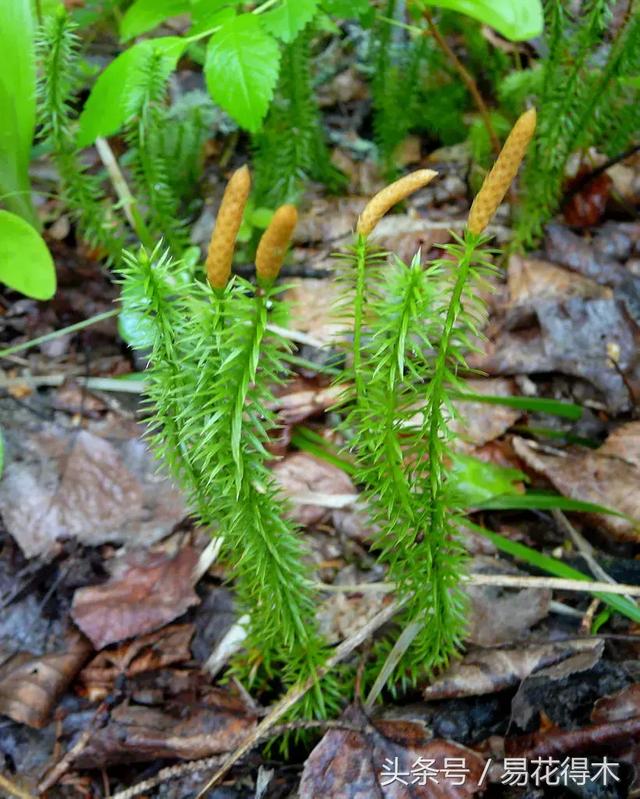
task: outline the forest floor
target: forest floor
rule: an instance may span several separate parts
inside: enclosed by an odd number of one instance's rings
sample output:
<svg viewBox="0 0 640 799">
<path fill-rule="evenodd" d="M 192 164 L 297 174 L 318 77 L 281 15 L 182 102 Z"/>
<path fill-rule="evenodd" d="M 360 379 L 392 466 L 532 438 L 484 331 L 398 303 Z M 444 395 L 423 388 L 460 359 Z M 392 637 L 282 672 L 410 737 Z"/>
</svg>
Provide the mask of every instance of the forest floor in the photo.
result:
<svg viewBox="0 0 640 799">
<path fill-rule="evenodd" d="M 0 796 L 158 797 L 180 799 L 197 795 L 215 769 L 251 733 L 279 694 L 256 699 L 237 682 L 220 681 L 229 631 L 237 620 L 232 589 L 210 546 L 209 533 L 190 522 L 182 494 L 160 475 L 142 437 L 140 402 L 144 366 L 119 338 L 115 317 L 3 359 L 0 365 L 0 426 L 6 445 L 0 494 Z M 207 795 L 212 797 L 468 797 L 622 797 L 640 792 L 640 627 L 587 592 L 568 591 L 526 579 L 549 575 L 498 549 L 493 541 L 469 530 L 470 574 L 522 577 L 520 586 L 470 584 L 470 625 L 463 657 L 444 673 L 395 698 L 384 692 L 373 708 L 354 694 L 338 728 L 318 729 L 285 757 L 258 744 Z M 551 398 L 581 405 L 579 421 L 499 405 L 465 403 L 459 449 L 484 461 L 522 470 L 532 487 L 609 507 L 624 516 L 534 510 L 476 511 L 473 522 L 583 571 L 593 579 L 640 587 L 638 528 L 628 517 L 640 518 L 640 349 L 640 224 L 628 211 L 640 198 L 640 160 L 636 157 L 613 168 L 605 185 L 589 186 L 571 202 L 571 213 L 550 223 L 538 251 L 505 258 L 490 301 L 485 351 L 473 359 L 472 389 L 478 394 Z M 334 389 L 312 366 L 299 371 L 277 398 L 281 432 L 275 445 L 273 470 L 290 500 L 320 581 L 330 585 L 317 612 L 322 628 L 332 644 L 347 639 L 392 603 L 371 550 L 372 531 L 349 473 L 301 445 L 313 433 L 335 443 Z M 353 122 L 361 101 L 357 79 L 346 73 L 334 84 L 346 140 L 333 157 L 350 178 L 348 193 L 337 199 L 312 186 L 303 201 L 293 254 L 286 267 L 293 307 L 292 329 L 301 355 L 312 364 L 324 364 L 335 328 L 330 309 L 336 294 L 333 253 L 349 243 L 358 213 L 382 182 L 368 149 L 362 156 Z M 112 309 L 119 292 L 107 270 L 78 242 L 65 209 L 49 201 L 47 239 L 56 259 L 60 290 L 45 304 L 7 293 L 0 297 L 0 328 L 3 347 L 20 343 Z M 409 260 L 419 247 L 426 258 L 463 225 L 468 207 L 466 154 L 456 146 L 429 153 L 416 136 L 402 147 L 404 168 L 436 167 L 441 178 L 380 224 L 379 243 Z M 195 244 L 206 245 L 223 183 L 223 173 L 212 163 L 204 180 L 205 209 L 193 228 Z M 501 246 L 511 238 L 505 214 L 492 230 Z M 365 659 L 367 642 L 350 656 L 355 664 Z M 47 180 L 46 160 L 36 165 Z"/>
</svg>

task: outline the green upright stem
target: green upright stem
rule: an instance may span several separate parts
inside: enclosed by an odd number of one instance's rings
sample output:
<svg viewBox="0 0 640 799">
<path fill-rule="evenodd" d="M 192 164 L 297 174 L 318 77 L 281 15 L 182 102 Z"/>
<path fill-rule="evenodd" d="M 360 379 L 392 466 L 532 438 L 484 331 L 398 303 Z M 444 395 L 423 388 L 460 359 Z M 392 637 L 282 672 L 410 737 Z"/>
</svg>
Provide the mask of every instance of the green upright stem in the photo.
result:
<svg viewBox="0 0 640 799">
<path fill-rule="evenodd" d="M 366 283 L 366 264 L 367 238 L 360 233 L 356 243 L 356 285 L 354 303 L 353 361 L 353 367 L 356 396 L 360 398 L 364 393 L 364 383 L 361 372 L 362 357 L 361 353 Z"/>
<path fill-rule="evenodd" d="M 465 250 L 462 258 L 458 264 L 458 272 L 448 309 L 431 385 L 431 404 L 433 409 L 430 418 L 428 441 L 429 463 L 429 483 L 431 506 L 430 514 L 431 526 L 434 520 L 434 510 L 437 505 L 437 496 L 442 483 L 442 473 L 441 454 L 439 446 L 439 439 L 441 423 L 441 416 L 437 411 L 442 403 L 444 385 L 447 369 L 447 364 L 451 350 L 451 335 L 461 308 L 461 299 L 463 290 L 468 277 L 475 250 L 478 242 L 478 237 L 468 233 L 465 237 Z"/>
</svg>

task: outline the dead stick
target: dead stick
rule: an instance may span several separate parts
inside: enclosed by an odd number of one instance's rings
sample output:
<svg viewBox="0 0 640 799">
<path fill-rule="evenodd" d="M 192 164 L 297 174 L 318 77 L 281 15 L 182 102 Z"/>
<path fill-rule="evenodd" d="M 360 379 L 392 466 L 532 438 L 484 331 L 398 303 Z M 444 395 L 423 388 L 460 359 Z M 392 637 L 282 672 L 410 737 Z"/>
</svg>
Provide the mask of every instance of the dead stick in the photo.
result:
<svg viewBox="0 0 640 799">
<path fill-rule="evenodd" d="M 463 583 L 471 585 L 487 585 L 503 587 L 562 590 L 578 592 L 594 592 L 631 596 L 640 596 L 640 585 L 633 585 L 564 578 L 527 576 L 520 576 L 497 574 L 472 574 L 462 578 Z M 367 593 L 374 592 L 389 593 L 395 590 L 394 583 L 378 582 L 372 583 L 331 585 L 333 584 L 315 583 L 316 588 L 320 591 L 335 593 Z"/>
<path fill-rule="evenodd" d="M 30 793 L 14 783 L 0 771 L 0 789 L 6 791 L 9 795 L 18 799 L 35 799 L 34 795 Z"/>
<path fill-rule="evenodd" d="M 423 13 L 426 20 L 429 26 L 430 31 L 439 47 L 451 62 L 471 94 L 481 116 L 491 142 L 492 148 L 497 156 L 501 150 L 500 142 L 493 127 L 488 109 L 474 79 L 471 75 L 442 35 L 434 22 L 429 10 L 425 9 Z"/>
<path fill-rule="evenodd" d="M 196 799 L 203 799 L 210 789 L 220 781 L 233 766 L 239 760 L 252 749 L 297 702 L 312 688 L 314 684 L 345 658 L 358 646 L 362 643 L 376 630 L 392 618 L 402 606 L 403 602 L 396 601 L 382 610 L 352 636 L 341 643 L 335 650 L 324 666 L 319 669 L 316 675 L 311 677 L 301 684 L 293 687 L 273 708 L 269 713 L 245 739 L 243 743 L 224 761 L 222 765 L 198 794 Z"/>
</svg>

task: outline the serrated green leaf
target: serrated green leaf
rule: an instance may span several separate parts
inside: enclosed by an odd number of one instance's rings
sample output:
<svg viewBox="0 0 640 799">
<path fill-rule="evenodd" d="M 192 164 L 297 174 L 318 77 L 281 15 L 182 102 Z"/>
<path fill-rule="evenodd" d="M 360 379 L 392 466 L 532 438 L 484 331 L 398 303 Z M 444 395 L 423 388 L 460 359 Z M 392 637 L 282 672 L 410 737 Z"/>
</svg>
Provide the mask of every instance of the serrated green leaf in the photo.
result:
<svg viewBox="0 0 640 799">
<path fill-rule="evenodd" d="M 188 32 L 190 37 L 198 36 L 214 29 L 222 25 L 226 22 L 234 17 L 236 13 L 234 8 L 225 3 L 224 7 L 218 7 L 223 4 L 214 3 L 213 5 L 207 0 L 201 0 L 201 2 L 194 3 L 192 7 L 192 25 Z M 236 1 L 233 5 L 238 5 Z"/>
<path fill-rule="evenodd" d="M 338 18 L 351 19 L 356 19 L 368 14 L 371 8 L 369 0 L 322 0 L 322 7 L 327 13 Z"/>
<path fill-rule="evenodd" d="M 541 0 L 427 0 L 426 5 L 432 5 L 453 10 L 471 17 L 493 28 L 508 39 L 515 41 L 527 40 L 541 35 L 543 28 L 543 12 Z"/>
<path fill-rule="evenodd" d="M 127 10 L 122 18 L 120 25 L 120 33 L 122 40 L 126 41 L 150 30 L 169 18 L 187 13 L 191 10 L 190 0 L 136 0 Z"/>
<path fill-rule="evenodd" d="M 31 224 L 15 214 L 0 209 L 0 280 L 11 288 L 37 300 L 48 300 L 54 295 L 56 288 L 56 275 L 52 257 L 43 239 Z"/>
<path fill-rule="evenodd" d="M 31 222 L 35 227 L 39 227 L 39 222 L 32 205 L 28 169 L 35 122 L 36 104 L 36 72 L 34 50 L 34 21 L 30 0 L 1 0 L 0 5 L 0 33 L 2 37 L 2 67 L 0 74 L 0 190 L 3 202 L 10 210 Z"/>
<path fill-rule="evenodd" d="M 318 6 L 318 0 L 282 0 L 279 6 L 263 14 L 261 20 L 264 28 L 276 37 L 287 43 L 292 42 L 298 34 L 315 16 Z"/>
<path fill-rule="evenodd" d="M 245 129 L 255 132 L 259 129 L 269 106 L 278 78 L 280 55 L 277 43 L 261 26 L 257 18 L 250 14 L 243 14 L 223 24 L 222 29 L 212 36 L 208 46 L 205 67 L 206 82 L 212 98 Z"/>
<path fill-rule="evenodd" d="M 174 67 L 189 42 L 179 37 L 161 37 L 155 39 L 142 41 L 127 49 L 111 62 L 98 78 L 85 105 L 79 120 L 78 147 L 90 146 L 99 137 L 106 137 L 117 133 L 126 121 L 127 100 L 135 74 L 150 50 L 158 50 L 173 60 Z"/>
</svg>

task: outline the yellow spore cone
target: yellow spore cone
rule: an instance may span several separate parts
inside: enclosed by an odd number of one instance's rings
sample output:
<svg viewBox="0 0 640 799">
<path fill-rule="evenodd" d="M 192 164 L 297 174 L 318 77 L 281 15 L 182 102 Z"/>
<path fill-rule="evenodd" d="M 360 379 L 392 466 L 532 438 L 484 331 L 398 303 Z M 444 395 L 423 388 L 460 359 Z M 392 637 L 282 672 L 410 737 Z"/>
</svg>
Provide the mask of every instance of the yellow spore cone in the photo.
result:
<svg viewBox="0 0 640 799">
<path fill-rule="evenodd" d="M 251 187 L 251 180 L 249 168 L 245 165 L 234 172 L 225 189 L 208 249 L 206 264 L 207 277 L 211 286 L 217 289 L 223 289 L 226 285 L 230 276 L 236 240 Z"/>
<path fill-rule="evenodd" d="M 481 233 L 490 222 L 513 180 L 524 157 L 529 144 L 534 134 L 536 125 L 536 111 L 532 108 L 521 115 L 510 132 L 494 165 L 485 178 L 481 188 L 474 200 L 469 213 L 467 227 L 470 232 L 477 235 Z"/>
<path fill-rule="evenodd" d="M 277 209 L 269 225 L 260 240 L 256 255 L 256 269 L 258 280 L 262 282 L 271 282 L 277 278 L 298 219 L 297 209 L 292 205 L 286 204 Z"/>
<path fill-rule="evenodd" d="M 357 226 L 357 233 L 364 236 L 370 235 L 382 217 L 395 205 L 419 189 L 427 185 L 439 173 L 428 169 L 414 171 L 387 186 L 375 195 L 366 206 L 359 218 Z"/>
</svg>

